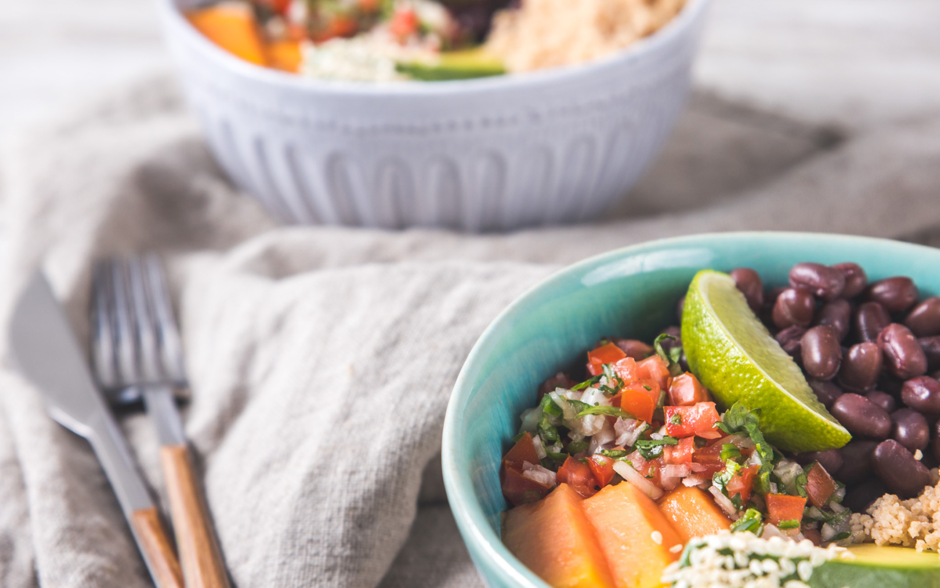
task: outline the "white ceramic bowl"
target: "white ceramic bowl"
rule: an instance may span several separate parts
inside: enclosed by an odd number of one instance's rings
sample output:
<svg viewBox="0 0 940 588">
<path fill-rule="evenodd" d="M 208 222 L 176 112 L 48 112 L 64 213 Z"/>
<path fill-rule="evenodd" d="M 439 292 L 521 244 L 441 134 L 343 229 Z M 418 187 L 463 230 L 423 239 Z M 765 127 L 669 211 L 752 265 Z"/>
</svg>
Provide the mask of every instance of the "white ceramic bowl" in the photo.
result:
<svg viewBox="0 0 940 588">
<path fill-rule="evenodd" d="M 575 222 L 598 217 L 614 200 L 624 195 L 655 156 L 683 106 L 689 86 L 690 71 L 709 0 L 689 0 L 682 12 L 662 30 L 612 57 L 586 64 L 521 75 L 452 82 L 377 84 L 316 81 L 255 66 L 227 54 L 198 33 L 180 13 L 192 0 L 161 0 L 164 25 L 191 106 L 201 122 L 214 155 L 236 184 L 259 200 L 271 214 L 284 223 L 355 225 L 386 228 L 417 226 L 456 228 L 469 231 L 507 230 L 527 226 Z"/>
</svg>

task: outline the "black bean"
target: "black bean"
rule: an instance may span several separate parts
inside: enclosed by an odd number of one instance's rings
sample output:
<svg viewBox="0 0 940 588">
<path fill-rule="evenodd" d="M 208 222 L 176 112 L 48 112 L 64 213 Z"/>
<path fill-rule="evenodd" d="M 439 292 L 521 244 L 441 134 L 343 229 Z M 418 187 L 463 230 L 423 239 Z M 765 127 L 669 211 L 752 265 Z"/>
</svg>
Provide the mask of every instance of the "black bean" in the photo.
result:
<svg viewBox="0 0 940 588">
<path fill-rule="evenodd" d="M 873 389 L 876 384 L 883 365 L 883 353 L 876 343 L 870 342 L 863 342 L 853 346 L 844 354 L 839 376 L 839 384 L 845 388 L 854 390 L 865 391 Z"/>
<path fill-rule="evenodd" d="M 888 492 L 888 488 L 877 478 L 872 478 L 848 490 L 842 504 L 848 508 L 853 512 L 862 513 L 868 509 L 874 501 L 881 497 Z"/>
<path fill-rule="evenodd" d="M 885 366 L 890 373 L 904 380 L 925 374 L 927 370 L 927 361 L 925 353 L 911 331 L 902 324 L 892 323 L 882 330 L 878 337 L 877 342 L 882 351 Z"/>
<path fill-rule="evenodd" d="M 842 293 L 842 298 L 851 298 L 857 295 L 863 291 L 867 284 L 867 276 L 863 269 L 858 264 L 851 262 L 846 262 L 833 265 L 832 267 L 841 271 L 844 275 L 845 283 Z"/>
<path fill-rule="evenodd" d="M 890 317 L 886 310 L 877 302 L 867 302 L 860 305 L 856 310 L 854 320 L 855 336 L 862 341 L 876 341 L 879 334 L 891 321 Z"/>
<path fill-rule="evenodd" d="M 876 390 L 865 393 L 865 397 L 870 401 L 884 410 L 889 414 L 895 411 L 896 405 L 896 401 L 894 397 L 884 392 Z"/>
<path fill-rule="evenodd" d="M 798 362 L 802 362 L 802 339 L 808 329 L 794 325 L 778 332 L 775 336 L 777 341 L 786 352 Z"/>
<path fill-rule="evenodd" d="M 838 472 L 843 464 L 843 458 L 839 449 L 829 449 L 829 450 L 797 454 L 794 457 L 799 464 L 805 466 L 817 461 L 821 464 L 826 471 L 834 478 L 838 478 Z"/>
<path fill-rule="evenodd" d="M 872 466 L 876 474 L 890 491 L 898 495 L 902 500 L 913 497 L 920 493 L 930 482 L 930 473 L 924 464 L 914 458 L 913 453 L 892 438 L 879 444 L 872 455 Z"/>
<path fill-rule="evenodd" d="M 639 361 L 653 354 L 654 350 L 653 347 L 642 341 L 630 339 L 618 338 L 615 337 L 608 339 L 623 351 L 627 356 Z"/>
<path fill-rule="evenodd" d="M 871 473 L 871 457 L 878 444 L 876 441 L 858 440 L 852 440 L 841 449 L 844 464 L 839 473 L 839 480 L 847 484 L 854 484 L 868 478 Z"/>
<path fill-rule="evenodd" d="M 822 306 L 817 313 L 815 320 L 815 324 L 820 325 L 827 325 L 833 327 L 836 331 L 840 342 L 843 341 L 850 331 L 851 323 L 851 305 L 843 298 L 827 303 Z"/>
<path fill-rule="evenodd" d="M 791 286 L 805 288 L 824 301 L 830 301 L 839 297 L 845 287 L 845 276 L 839 269 L 812 262 L 805 262 L 794 265 L 789 272 L 789 282 Z"/>
<path fill-rule="evenodd" d="M 809 375 L 816 379 L 823 380 L 831 380 L 838 372 L 841 365 L 842 355 L 837 333 L 833 327 L 826 325 L 819 325 L 808 330 L 802 339 L 801 352 L 803 363 L 803 367 Z"/>
<path fill-rule="evenodd" d="M 678 363 L 680 367 L 683 372 L 689 372 L 690 370 L 685 353 L 683 350 Z"/>
<path fill-rule="evenodd" d="M 891 419 L 887 412 L 866 398 L 855 393 L 847 393 L 840 396 L 833 404 L 831 411 L 832 415 L 847 429 L 854 435 L 880 440 L 888 437 L 891 429 Z"/>
<path fill-rule="evenodd" d="M 864 292 L 865 300 L 878 302 L 890 313 L 899 313 L 907 310 L 917 302 L 919 294 L 916 286 L 910 278 L 899 276 L 880 280 L 869 285 Z"/>
<path fill-rule="evenodd" d="M 931 414 L 935 415 L 940 414 L 940 382 L 937 380 L 928 376 L 920 376 L 908 380 L 904 382 L 901 393 L 901 398 L 905 405 L 919 412 Z"/>
<path fill-rule="evenodd" d="M 918 412 L 907 408 L 902 408 L 892 413 L 891 418 L 893 423 L 891 437 L 906 447 L 909 451 L 925 450 L 930 440 L 930 428 L 925 417 Z"/>
<path fill-rule="evenodd" d="M 686 296 L 682 296 L 679 300 L 677 304 L 676 311 L 677 318 L 679 323 L 681 324 L 684 305 L 685 300 Z"/>
<path fill-rule="evenodd" d="M 834 402 L 845 392 L 839 387 L 831 382 L 812 379 L 807 379 L 808 383 L 815 393 L 820 402 L 829 410 Z"/>
<path fill-rule="evenodd" d="M 763 304 L 764 293 L 762 280 L 757 272 L 750 268 L 736 268 L 730 272 L 730 275 L 735 282 L 737 287 L 744 295 L 751 309 L 755 312 L 759 311 Z"/>
<path fill-rule="evenodd" d="M 904 382 L 892 375 L 887 373 L 883 370 L 878 379 L 876 386 L 876 388 L 889 394 L 897 398 L 900 398 Z"/>
<path fill-rule="evenodd" d="M 799 288 L 787 288 L 777 297 L 772 314 L 774 324 L 781 329 L 794 325 L 809 326 L 813 318 L 815 307 L 815 300 L 809 291 Z"/>
<path fill-rule="evenodd" d="M 928 362 L 928 369 L 932 370 L 940 368 L 940 336 L 935 336 L 931 337 L 918 338 L 918 342 L 924 352 Z"/>
<path fill-rule="evenodd" d="M 544 395 L 553 392 L 559 387 L 569 389 L 576 384 L 568 375 L 562 372 L 558 372 L 557 374 L 544 381 L 540 386 L 538 396 L 540 401 Z"/>
<path fill-rule="evenodd" d="M 904 320 L 904 324 L 918 337 L 924 337 L 940 335 L 940 297 L 935 296 L 925 299 L 914 307 Z"/>
</svg>

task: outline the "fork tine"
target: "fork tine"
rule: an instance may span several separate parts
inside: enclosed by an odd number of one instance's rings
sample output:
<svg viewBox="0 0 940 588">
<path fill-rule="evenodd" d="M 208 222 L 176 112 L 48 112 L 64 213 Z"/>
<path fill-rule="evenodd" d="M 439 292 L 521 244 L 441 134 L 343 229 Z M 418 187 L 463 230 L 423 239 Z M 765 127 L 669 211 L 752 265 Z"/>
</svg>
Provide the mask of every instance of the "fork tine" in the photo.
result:
<svg viewBox="0 0 940 588">
<path fill-rule="evenodd" d="M 142 263 L 149 289 L 153 313 L 160 338 L 160 349 L 164 374 L 178 385 L 185 385 L 186 377 L 181 342 L 169 298 L 168 290 L 163 270 L 158 257 L 153 253 L 142 258 Z"/>
<path fill-rule="evenodd" d="M 144 383 L 156 383 L 163 380 L 162 368 L 159 356 L 159 345 L 157 332 L 152 315 L 152 304 L 150 300 L 150 294 L 140 259 L 135 257 L 127 260 L 127 273 L 129 280 L 132 317 L 135 322 L 139 354 L 138 358 Z"/>
<path fill-rule="evenodd" d="M 117 334 L 117 343 L 116 354 L 119 376 L 123 384 L 130 384 L 138 381 L 140 371 L 138 367 L 135 338 L 135 327 L 130 310 L 129 287 L 126 266 L 120 259 L 113 259 L 109 262 L 111 282 L 111 291 L 113 299 L 113 312 L 114 328 Z"/>
<path fill-rule="evenodd" d="M 108 299 L 110 286 L 108 267 L 105 262 L 100 261 L 95 263 L 93 270 L 93 293 L 94 301 L 92 325 L 93 329 L 93 343 L 92 348 L 95 372 L 98 381 L 101 386 L 108 389 L 114 388 L 118 385 L 115 361 L 115 346 L 114 335 L 111 324 L 109 308 L 111 304 Z"/>
</svg>

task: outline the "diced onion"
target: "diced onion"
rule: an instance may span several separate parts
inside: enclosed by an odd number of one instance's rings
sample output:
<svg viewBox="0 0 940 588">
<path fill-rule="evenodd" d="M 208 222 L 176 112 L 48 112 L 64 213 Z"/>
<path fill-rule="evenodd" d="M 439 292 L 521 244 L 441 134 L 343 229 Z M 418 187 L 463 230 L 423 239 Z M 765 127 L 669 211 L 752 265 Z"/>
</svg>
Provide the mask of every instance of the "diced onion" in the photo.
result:
<svg viewBox="0 0 940 588">
<path fill-rule="evenodd" d="M 736 434 L 729 437 L 724 443 L 731 443 L 740 449 L 747 449 L 752 448 L 756 446 L 755 442 L 748 436 L 741 434 Z"/>
<path fill-rule="evenodd" d="M 616 435 L 614 430 L 607 419 L 604 419 L 601 429 L 593 436 L 592 441 L 596 442 L 599 448 L 600 448 L 614 442 Z"/>
<path fill-rule="evenodd" d="M 634 445 L 642 433 L 650 427 L 644 422 L 633 419 L 628 419 L 618 418 L 614 425 L 614 430 L 617 436 L 615 441 L 616 445 L 623 447 L 629 447 Z"/>
<path fill-rule="evenodd" d="M 832 510 L 837 514 L 841 513 L 847 509 L 839 503 L 831 500 L 828 506 Z"/>
<path fill-rule="evenodd" d="M 662 470 L 662 476 L 672 478 L 683 478 L 689 476 L 691 473 L 691 468 L 687 465 L 677 465 L 672 464 L 663 466 Z"/>
<path fill-rule="evenodd" d="M 536 406 L 538 407 L 528 409 L 523 412 L 521 419 L 522 421 L 521 430 L 533 433 L 537 430 L 538 424 L 543 414 L 543 410 L 541 406 Z"/>
<path fill-rule="evenodd" d="M 556 483 L 556 473 L 539 465 L 530 464 L 527 462 L 523 462 L 523 476 L 540 484 L 546 486 L 554 486 Z"/>
<path fill-rule="evenodd" d="M 754 451 L 749 457 L 746 463 L 747 466 L 761 466 L 763 463 L 758 452 Z"/>
<path fill-rule="evenodd" d="M 632 484 L 653 500 L 659 499 L 664 493 L 627 463 L 619 460 L 614 462 L 613 469 L 627 482 Z"/>
<path fill-rule="evenodd" d="M 735 518 L 737 515 L 737 509 L 731 500 L 726 496 L 715 486 L 710 486 L 709 491 L 714 497 L 716 502 L 729 517 Z"/>
<path fill-rule="evenodd" d="M 823 541 L 827 541 L 831 540 L 834 536 L 838 534 L 835 528 L 827 523 L 824 523 L 820 531 L 820 534 Z"/>
<path fill-rule="evenodd" d="M 704 486 L 708 481 L 695 475 L 690 476 L 686 477 L 682 480 L 682 485 L 689 487 L 700 486 Z"/>
<path fill-rule="evenodd" d="M 666 427 L 664 426 L 659 429 L 659 430 L 655 432 L 650 434 L 650 438 L 656 440 L 662 440 L 666 435 Z"/>
<path fill-rule="evenodd" d="M 547 454 L 540 436 L 536 435 L 533 438 L 533 444 L 539 459 L 543 459 L 547 457 Z"/>
</svg>

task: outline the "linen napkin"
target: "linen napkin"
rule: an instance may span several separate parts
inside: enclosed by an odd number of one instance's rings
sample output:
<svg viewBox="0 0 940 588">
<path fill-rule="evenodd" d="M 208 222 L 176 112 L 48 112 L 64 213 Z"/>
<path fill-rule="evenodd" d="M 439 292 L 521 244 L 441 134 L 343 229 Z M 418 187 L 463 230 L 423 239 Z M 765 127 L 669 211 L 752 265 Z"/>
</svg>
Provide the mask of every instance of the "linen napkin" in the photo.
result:
<svg viewBox="0 0 940 588">
<path fill-rule="evenodd" d="M 247 196 L 237 193 L 214 163 L 171 78 L 160 76 L 142 82 L 27 136 L 4 162 L 4 239 L 0 315 L 6 315 L 18 287 L 41 261 L 65 304 L 80 339 L 87 340 L 91 262 L 99 256 L 154 249 L 166 257 L 182 330 L 193 396 L 183 415 L 233 586 L 327 586 L 332 587 L 481 586 L 450 516 L 440 477 L 441 424 L 450 391 L 463 360 L 486 325 L 518 294 L 565 264 L 602 251 L 655 238 L 706 231 L 778 229 L 856 233 L 940 244 L 940 119 L 882 128 L 862 136 L 839 137 L 826 129 L 758 112 L 705 95 L 696 95 L 664 153 L 642 184 L 599 224 L 484 235 L 415 230 L 392 233 L 350 228 L 280 228 Z M 110 488 L 88 444 L 47 418 L 37 392 L 6 364 L 0 372 L 0 582 L 10 587 L 146 587 L 150 582 Z M 157 494 L 162 488 L 155 434 L 144 415 L 131 412 L 120 417 L 143 471 Z"/>
</svg>

